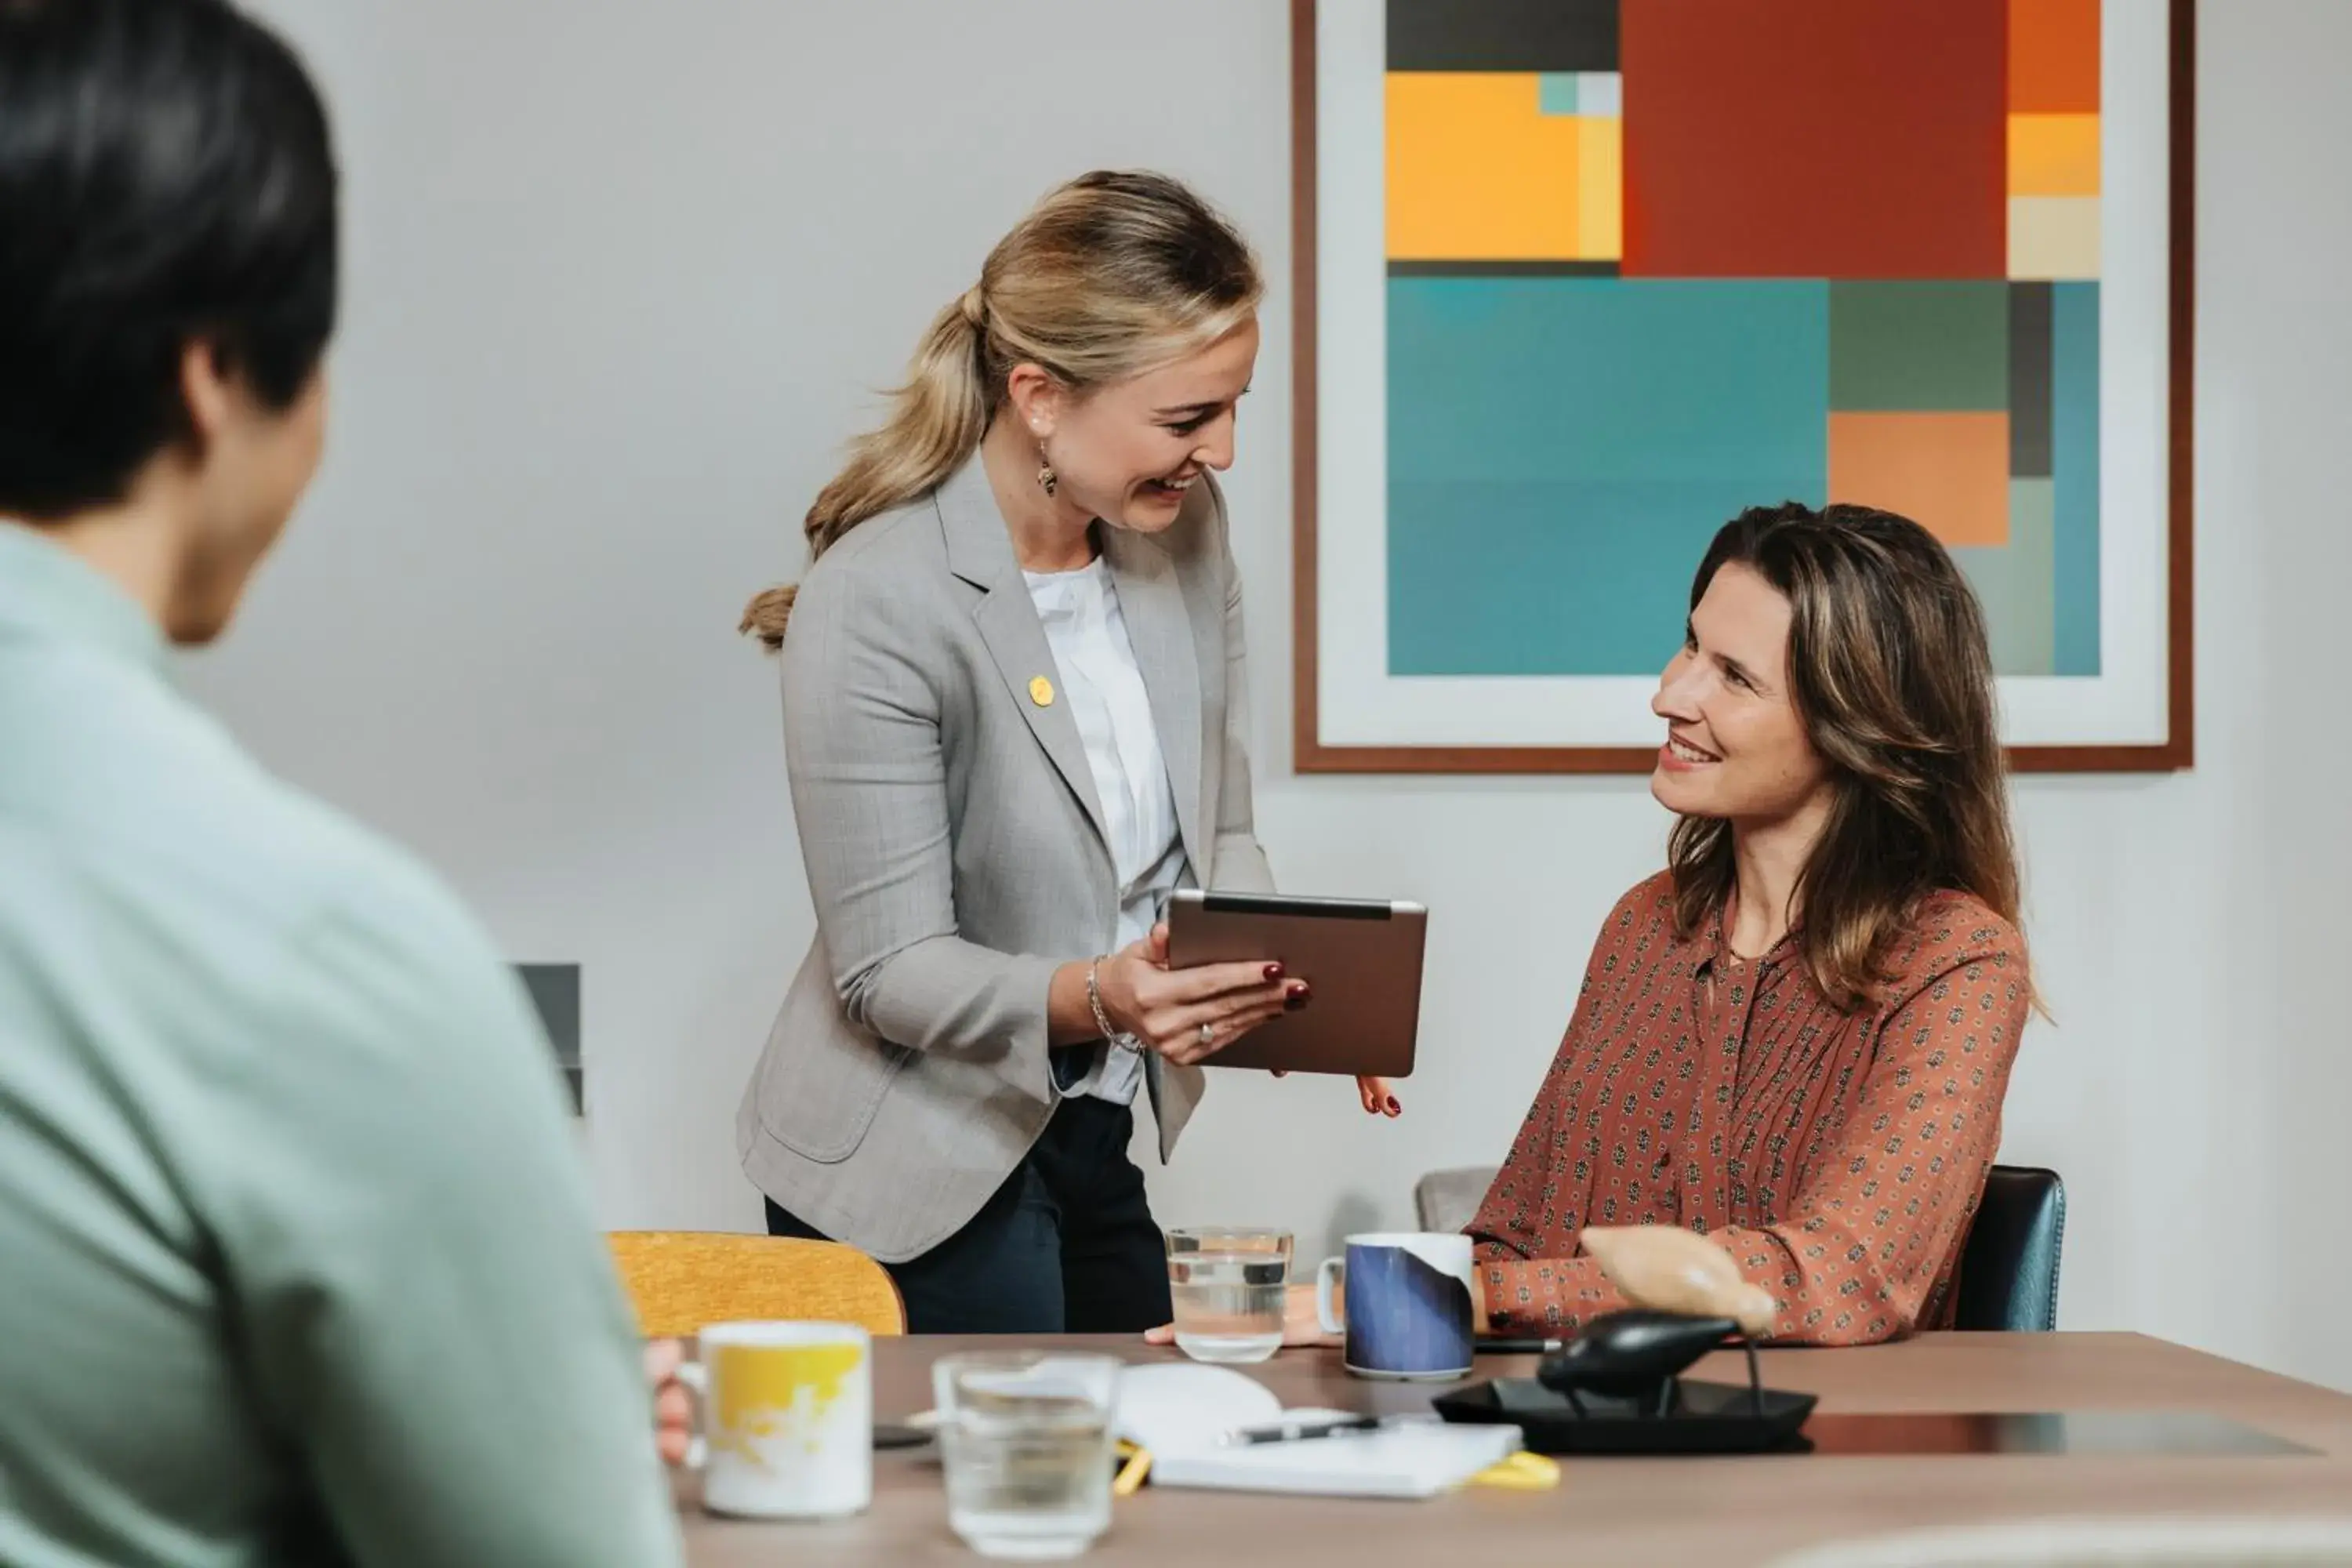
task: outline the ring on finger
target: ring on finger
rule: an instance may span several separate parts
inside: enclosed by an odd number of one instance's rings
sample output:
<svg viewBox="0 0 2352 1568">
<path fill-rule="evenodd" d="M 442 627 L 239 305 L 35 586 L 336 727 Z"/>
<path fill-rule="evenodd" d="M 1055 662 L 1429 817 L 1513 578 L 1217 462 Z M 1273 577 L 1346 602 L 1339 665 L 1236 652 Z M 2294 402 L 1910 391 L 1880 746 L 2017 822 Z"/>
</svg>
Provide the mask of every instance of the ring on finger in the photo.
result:
<svg viewBox="0 0 2352 1568">
<path fill-rule="evenodd" d="M 1216 1033 L 1216 1026 L 1211 1022 L 1203 1022 L 1198 1026 L 1197 1037 L 1200 1044 L 1204 1047 L 1214 1044 Z"/>
</svg>

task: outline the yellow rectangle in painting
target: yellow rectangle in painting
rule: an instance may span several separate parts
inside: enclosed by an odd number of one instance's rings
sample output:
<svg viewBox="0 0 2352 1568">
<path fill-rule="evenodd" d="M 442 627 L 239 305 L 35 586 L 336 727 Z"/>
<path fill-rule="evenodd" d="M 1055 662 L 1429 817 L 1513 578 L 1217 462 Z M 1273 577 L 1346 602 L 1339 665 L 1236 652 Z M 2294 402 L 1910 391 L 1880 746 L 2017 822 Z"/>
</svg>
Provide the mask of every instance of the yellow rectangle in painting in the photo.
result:
<svg viewBox="0 0 2352 1568">
<path fill-rule="evenodd" d="M 2095 114 L 2011 114 L 2007 121 L 2008 161 L 2007 192 L 2010 196 L 2094 196 L 2100 192 L 2100 118 Z"/>
<path fill-rule="evenodd" d="M 1540 77 L 1532 73 L 1393 72 L 1386 77 L 1387 256 L 1399 260 L 1574 260 L 1584 257 L 1579 244 L 1580 118 L 1541 113 Z"/>
<path fill-rule="evenodd" d="M 1622 256 L 1622 121 L 1617 119 L 1579 116 L 1577 150 L 1578 256 L 1586 260 L 1621 260 Z"/>
</svg>

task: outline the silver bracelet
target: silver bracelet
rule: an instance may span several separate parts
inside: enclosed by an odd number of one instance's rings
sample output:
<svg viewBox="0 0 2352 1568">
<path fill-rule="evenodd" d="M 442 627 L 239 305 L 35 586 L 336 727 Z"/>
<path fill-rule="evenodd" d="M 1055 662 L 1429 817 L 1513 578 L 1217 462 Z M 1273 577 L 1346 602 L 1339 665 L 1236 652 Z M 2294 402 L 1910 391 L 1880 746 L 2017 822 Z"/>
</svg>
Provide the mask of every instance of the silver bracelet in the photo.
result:
<svg viewBox="0 0 2352 1568">
<path fill-rule="evenodd" d="M 1087 994 L 1093 1018 L 1103 1037 L 1116 1047 L 1132 1051 L 1140 1051 L 1141 1042 L 1130 1033 L 1115 1029 L 1103 1005 L 1099 993 L 1097 972 L 1101 958 L 1090 960 L 1087 976 Z"/>
</svg>

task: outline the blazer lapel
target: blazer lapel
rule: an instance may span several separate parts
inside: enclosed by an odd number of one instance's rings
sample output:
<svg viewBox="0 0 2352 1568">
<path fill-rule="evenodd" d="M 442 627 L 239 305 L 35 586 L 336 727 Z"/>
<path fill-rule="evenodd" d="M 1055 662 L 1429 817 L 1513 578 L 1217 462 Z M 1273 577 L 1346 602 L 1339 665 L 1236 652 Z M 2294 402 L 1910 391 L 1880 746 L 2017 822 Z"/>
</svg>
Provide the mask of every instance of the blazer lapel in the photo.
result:
<svg viewBox="0 0 2352 1568">
<path fill-rule="evenodd" d="M 1174 564 L 1164 547 L 1150 537 L 1105 526 L 1100 532 L 1129 638 L 1149 697 L 1174 799 L 1181 835 L 1196 877 L 1206 873 L 1208 845 L 1202 839 L 1202 703 L 1197 650 L 1192 620 Z"/>
<path fill-rule="evenodd" d="M 936 498 L 951 571 L 984 595 L 973 610 L 974 620 L 1012 698 L 1037 742 L 1079 802 L 1097 834 L 1108 848 L 1107 820 L 1076 721 L 1061 690 L 1061 678 L 978 454 L 940 486 Z M 1035 700 L 1034 683 L 1041 677 L 1052 683 L 1051 700 L 1042 704 Z"/>
</svg>

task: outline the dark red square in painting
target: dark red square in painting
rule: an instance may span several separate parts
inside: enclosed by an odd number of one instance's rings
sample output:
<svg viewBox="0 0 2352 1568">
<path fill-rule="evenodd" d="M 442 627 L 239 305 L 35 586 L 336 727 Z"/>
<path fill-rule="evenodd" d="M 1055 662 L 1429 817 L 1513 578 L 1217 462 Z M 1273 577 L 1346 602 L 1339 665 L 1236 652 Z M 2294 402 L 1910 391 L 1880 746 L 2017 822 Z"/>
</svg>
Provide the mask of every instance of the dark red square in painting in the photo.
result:
<svg viewBox="0 0 2352 1568">
<path fill-rule="evenodd" d="M 1623 274 L 1627 276 L 1972 279 L 2005 277 L 2007 0 L 1623 0 L 1621 25 L 1623 117 Z"/>
</svg>

